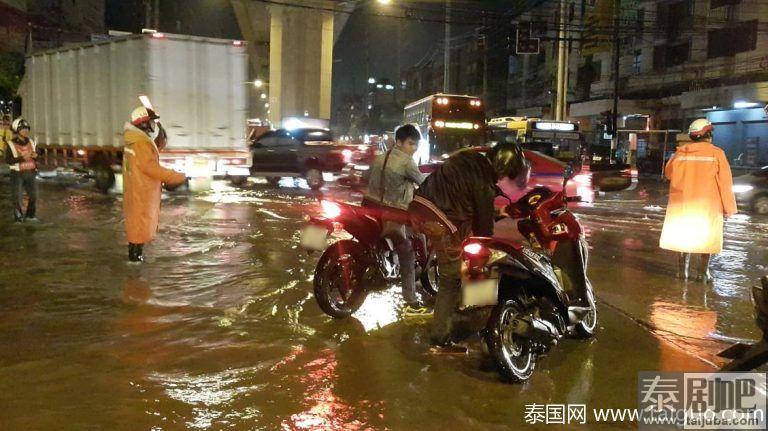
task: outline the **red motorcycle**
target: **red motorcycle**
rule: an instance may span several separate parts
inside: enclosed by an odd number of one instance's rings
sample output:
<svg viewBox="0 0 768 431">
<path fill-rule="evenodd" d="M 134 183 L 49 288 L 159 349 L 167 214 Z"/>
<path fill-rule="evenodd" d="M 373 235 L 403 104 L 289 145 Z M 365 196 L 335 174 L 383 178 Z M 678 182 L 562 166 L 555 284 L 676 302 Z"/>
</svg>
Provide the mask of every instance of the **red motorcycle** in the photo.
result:
<svg viewBox="0 0 768 431">
<path fill-rule="evenodd" d="M 532 375 L 538 356 L 547 352 L 565 335 L 575 335 L 586 338 L 594 336 L 597 325 L 597 309 L 591 284 L 587 277 L 587 246 L 579 221 L 568 209 L 568 203 L 581 201 L 579 196 L 567 197 L 564 190 L 572 174 L 572 167 L 567 167 L 562 191 L 555 192 L 543 187 L 535 188 L 506 208 L 510 217 L 519 218 L 518 229 L 527 239 L 528 244 L 485 237 L 473 237 L 464 242 L 462 260 L 462 296 L 461 307 L 465 309 L 493 307 L 483 333 L 488 350 L 495 360 L 503 377 L 512 382 L 526 381 Z"/>
<path fill-rule="evenodd" d="M 400 279 L 400 265 L 392 240 L 381 236 L 384 219 L 407 224 L 411 222 L 408 212 L 390 208 L 369 208 L 322 199 L 323 217 L 307 217 L 308 224 L 301 232 L 301 247 L 310 251 L 323 251 L 315 270 L 313 285 L 315 297 L 321 309 L 327 314 L 335 318 L 347 318 L 362 305 L 369 292 L 388 289 L 389 283 Z M 411 238 L 416 258 L 416 279 L 421 282 L 422 290 L 428 294 L 435 295 L 437 290 L 437 269 L 435 257 L 423 236 L 413 234 Z M 329 234 L 342 229 L 351 235 L 353 239 L 343 239 L 328 245 Z"/>
</svg>

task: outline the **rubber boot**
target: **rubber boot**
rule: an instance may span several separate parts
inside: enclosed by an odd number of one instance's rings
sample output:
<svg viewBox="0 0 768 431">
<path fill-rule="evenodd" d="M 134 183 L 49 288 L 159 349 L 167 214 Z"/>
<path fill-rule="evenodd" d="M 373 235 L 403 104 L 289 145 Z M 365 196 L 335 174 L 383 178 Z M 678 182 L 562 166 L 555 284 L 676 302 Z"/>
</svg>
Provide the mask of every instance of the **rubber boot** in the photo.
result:
<svg viewBox="0 0 768 431">
<path fill-rule="evenodd" d="M 678 256 L 677 278 L 683 280 L 688 280 L 689 275 L 690 257 L 691 257 L 690 253 L 679 253 Z"/>
<path fill-rule="evenodd" d="M 709 270 L 709 265 L 711 254 L 699 254 L 699 266 L 697 269 L 697 273 L 696 280 L 706 283 L 712 283 L 713 279 L 711 274 Z"/>
<path fill-rule="evenodd" d="M 144 262 L 143 253 L 143 244 L 137 244 L 129 243 L 128 247 L 129 255 L 129 262 Z"/>
</svg>

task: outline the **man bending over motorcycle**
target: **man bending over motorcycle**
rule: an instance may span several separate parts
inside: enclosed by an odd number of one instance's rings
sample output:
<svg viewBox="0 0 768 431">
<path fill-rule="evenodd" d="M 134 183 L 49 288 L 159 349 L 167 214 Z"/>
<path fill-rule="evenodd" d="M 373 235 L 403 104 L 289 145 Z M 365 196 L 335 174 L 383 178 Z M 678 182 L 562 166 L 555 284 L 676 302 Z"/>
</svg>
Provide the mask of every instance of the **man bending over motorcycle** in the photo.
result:
<svg viewBox="0 0 768 431">
<path fill-rule="evenodd" d="M 454 312 L 458 309 L 461 294 L 460 261 L 462 243 L 470 236 L 493 236 L 495 216 L 494 202 L 498 189 L 496 184 L 499 179 L 506 177 L 517 180 L 519 186 L 527 182 L 531 167 L 519 147 L 513 143 L 502 142 L 490 149 L 486 155 L 472 149 L 461 150 L 453 154 L 425 180 L 417 191 L 409 209 L 418 229 L 428 235 L 436 252 L 439 271 L 438 288 L 430 337 L 432 343 L 445 352 L 466 351 L 463 347 L 454 345 L 451 339 Z"/>
<path fill-rule="evenodd" d="M 394 147 L 376 158 L 367 174 L 368 186 L 363 201 L 363 206 L 374 208 L 389 207 L 404 211 L 408 209 L 413 197 L 415 187 L 423 182 L 425 176 L 420 171 L 413 158 L 417 150 L 421 135 L 415 126 L 408 124 L 396 129 Z M 415 255 L 409 236 L 408 227 L 403 224 L 385 220 L 382 236 L 392 239 L 396 249 L 400 266 L 401 281 L 407 314 L 423 314 L 428 312 L 416 294 L 415 271 Z"/>
</svg>

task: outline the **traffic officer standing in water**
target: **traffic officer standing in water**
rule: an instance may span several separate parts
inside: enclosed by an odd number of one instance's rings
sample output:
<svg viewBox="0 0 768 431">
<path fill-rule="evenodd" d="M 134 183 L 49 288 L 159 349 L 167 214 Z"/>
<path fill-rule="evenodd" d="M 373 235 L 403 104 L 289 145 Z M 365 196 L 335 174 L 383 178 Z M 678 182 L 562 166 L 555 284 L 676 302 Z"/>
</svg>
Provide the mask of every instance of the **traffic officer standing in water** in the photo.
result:
<svg viewBox="0 0 768 431">
<path fill-rule="evenodd" d="M 153 110 L 142 106 L 135 109 L 131 115 L 131 121 L 124 124 L 124 137 L 125 143 L 123 161 L 125 227 L 128 243 L 129 262 L 143 262 L 143 245 L 153 239 L 158 228 L 160 205 L 163 184 L 179 185 L 187 181 L 184 174 L 162 167 L 159 162 L 159 150 L 156 141 L 159 135 L 163 139 L 162 128 L 158 121 L 159 117 Z M 160 147 L 165 146 L 162 141 Z"/>
</svg>

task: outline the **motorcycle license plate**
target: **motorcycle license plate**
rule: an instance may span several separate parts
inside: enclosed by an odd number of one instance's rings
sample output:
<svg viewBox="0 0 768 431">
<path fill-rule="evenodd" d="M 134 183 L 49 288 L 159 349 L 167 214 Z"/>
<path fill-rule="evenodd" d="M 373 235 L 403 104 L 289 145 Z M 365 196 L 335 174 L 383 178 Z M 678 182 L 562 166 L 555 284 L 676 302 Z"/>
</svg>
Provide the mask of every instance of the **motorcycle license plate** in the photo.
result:
<svg viewBox="0 0 768 431">
<path fill-rule="evenodd" d="M 462 285 L 462 293 L 461 308 L 475 307 L 496 305 L 498 301 L 498 287 L 499 279 L 494 278 L 479 280 L 463 280 Z"/>
<path fill-rule="evenodd" d="M 300 246 L 305 249 L 317 251 L 323 251 L 327 246 L 328 231 L 326 228 L 313 225 L 308 225 L 302 229 L 300 236 Z"/>
</svg>

